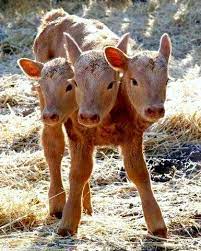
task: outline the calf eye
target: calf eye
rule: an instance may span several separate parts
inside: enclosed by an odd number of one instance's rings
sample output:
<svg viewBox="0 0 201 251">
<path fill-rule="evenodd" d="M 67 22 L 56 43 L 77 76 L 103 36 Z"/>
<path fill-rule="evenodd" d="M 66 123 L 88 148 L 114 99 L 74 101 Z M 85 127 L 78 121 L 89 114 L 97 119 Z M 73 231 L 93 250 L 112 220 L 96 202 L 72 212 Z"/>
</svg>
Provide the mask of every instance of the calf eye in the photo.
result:
<svg viewBox="0 0 201 251">
<path fill-rule="evenodd" d="M 66 92 L 73 90 L 72 89 L 72 85 L 70 83 L 66 88 Z"/>
<path fill-rule="evenodd" d="M 139 85 L 138 84 L 136 80 L 137 79 L 131 79 L 132 84 L 135 86 Z"/>
<path fill-rule="evenodd" d="M 107 89 L 112 89 L 115 81 L 112 82 L 108 85 Z"/>
</svg>

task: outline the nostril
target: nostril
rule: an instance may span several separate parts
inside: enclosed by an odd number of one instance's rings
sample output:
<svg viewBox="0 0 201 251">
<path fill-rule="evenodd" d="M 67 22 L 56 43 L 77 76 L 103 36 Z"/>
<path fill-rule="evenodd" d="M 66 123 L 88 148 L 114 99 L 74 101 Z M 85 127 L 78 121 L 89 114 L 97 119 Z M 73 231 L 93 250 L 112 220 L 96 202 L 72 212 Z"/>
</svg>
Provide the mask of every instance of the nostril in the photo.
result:
<svg viewBox="0 0 201 251">
<path fill-rule="evenodd" d="M 98 122 L 100 121 L 100 118 L 98 114 L 93 114 L 95 115 L 92 115 L 90 119 L 93 121 Z"/>
<path fill-rule="evenodd" d="M 84 120 L 85 118 L 86 117 L 82 114 L 79 115 L 80 119 Z"/>
<path fill-rule="evenodd" d="M 147 114 L 151 115 L 154 114 L 154 110 L 150 108 L 149 108 L 146 110 Z"/>
<path fill-rule="evenodd" d="M 59 120 L 59 116 L 56 114 L 52 114 L 50 117 L 51 120 L 58 121 Z"/>
<path fill-rule="evenodd" d="M 164 108 L 160 108 L 159 107 L 158 112 L 160 115 L 165 113 L 165 109 Z"/>
<path fill-rule="evenodd" d="M 46 114 L 43 114 L 42 117 L 43 120 L 47 120 L 47 118 L 48 118 Z"/>
</svg>

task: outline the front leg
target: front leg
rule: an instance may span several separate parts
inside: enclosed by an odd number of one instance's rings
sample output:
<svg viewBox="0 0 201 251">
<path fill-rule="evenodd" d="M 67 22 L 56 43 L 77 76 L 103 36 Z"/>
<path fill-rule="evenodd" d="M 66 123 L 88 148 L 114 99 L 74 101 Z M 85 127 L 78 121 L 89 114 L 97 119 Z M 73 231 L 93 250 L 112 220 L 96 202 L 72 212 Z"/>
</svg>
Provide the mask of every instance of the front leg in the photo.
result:
<svg viewBox="0 0 201 251">
<path fill-rule="evenodd" d="M 167 230 L 161 211 L 152 191 L 150 178 L 144 159 L 142 151 L 142 137 L 138 136 L 133 141 L 128 143 L 121 146 L 124 160 L 125 168 L 129 178 L 136 186 L 140 196 L 142 204 L 143 211 L 146 223 L 147 223 L 148 231 L 157 236 L 167 238 Z"/>
<path fill-rule="evenodd" d="M 49 211 L 50 215 L 55 216 L 58 218 L 61 218 L 63 209 L 64 206 L 66 201 L 66 197 L 63 186 L 62 182 L 61 173 L 61 162 L 63 157 L 65 144 L 64 139 L 64 135 L 62 129 L 62 125 L 60 124 L 56 126 L 49 126 L 44 124 L 44 126 L 42 132 L 42 144 L 44 149 L 44 153 L 46 160 L 48 164 L 50 176 L 50 186 L 48 195 L 49 199 Z"/>
<path fill-rule="evenodd" d="M 58 231 L 59 235 L 65 236 L 69 234 L 73 235 L 77 232 L 78 224 L 79 226 L 81 216 L 82 208 L 83 190 L 85 186 L 89 180 L 92 170 L 93 164 L 92 153 L 93 155 L 93 146 L 86 142 L 74 142 L 71 140 L 69 140 L 69 143 L 71 155 L 71 166 L 69 178 L 70 184 L 70 190 L 68 199 L 63 211 L 62 221 Z M 89 185 L 87 185 L 85 193 L 89 189 Z"/>
</svg>

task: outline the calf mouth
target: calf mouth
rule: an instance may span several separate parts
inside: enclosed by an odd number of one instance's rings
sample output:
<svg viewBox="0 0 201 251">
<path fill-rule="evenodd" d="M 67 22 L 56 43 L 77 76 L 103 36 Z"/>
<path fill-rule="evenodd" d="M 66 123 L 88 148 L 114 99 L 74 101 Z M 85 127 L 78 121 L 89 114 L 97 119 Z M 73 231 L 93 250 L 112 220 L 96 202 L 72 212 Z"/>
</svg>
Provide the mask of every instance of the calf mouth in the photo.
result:
<svg viewBox="0 0 201 251">
<path fill-rule="evenodd" d="M 164 115 L 161 115 L 147 116 L 145 113 L 144 116 L 143 116 L 145 120 L 151 123 L 157 122 L 158 120 L 164 117 Z"/>
<path fill-rule="evenodd" d="M 99 121 L 98 123 L 87 121 L 83 121 L 78 118 L 78 120 L 79 124 L 80 124 L 86 127 L 90 128 L 97 127 L 100 123 Z"/>
</svg>

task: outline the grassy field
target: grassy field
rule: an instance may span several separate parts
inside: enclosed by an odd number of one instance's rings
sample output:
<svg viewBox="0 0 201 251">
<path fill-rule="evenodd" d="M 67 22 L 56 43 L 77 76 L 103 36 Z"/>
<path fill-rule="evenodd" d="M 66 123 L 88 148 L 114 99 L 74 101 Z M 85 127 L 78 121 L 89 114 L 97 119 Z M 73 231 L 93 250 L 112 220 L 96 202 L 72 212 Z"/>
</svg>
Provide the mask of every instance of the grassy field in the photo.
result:
<svg viewBox="0 0 201 251">
<path fill-rule="evenodd" d="M 199 160 L 193 161 L 183 155 L 180 167 L 172 165 L 161 169 L 158 173 L 153 170 L 150 160 L 159 161 L 185 153 L 186 146 L 193 148 L 201 148 L 201 36 L 201 2 L 197 1 L 177 0 L 171 1 L 165 0 L 135 1 L 52 1 L 12 1 L 0 0 L 0 135 L 0 250 L 145 250 L 201 250 L 201 164 Z M 41 123 L 37 97 L 31 91 L 31 82 L 22 74 L 17 66 L 16 61 L 21 57 L 33 57 L 31 48 L 41 17 L 46 11 L 63 6 L 65 11 L 82 16 L 99 19 L 119 35 L 129 31 L 136 44 L 131 53 L 137 48 L 154 50 L 158 48 L 160 36 L 165 32 L 169 33 L 173 44 L 173 54 L 170 67 L 171 80 L 168 86 L 168 95 L 166 105 L 166 116 L 146 132 L 144 141 L 146 159 L 152 172 L 153 188 L 164 215 L 169 231 L 169 241 L 162 241 L 147 235 L 139 197 L 135 188 L 122 174 L 122 161 L 117 149 L 101 149 L 96 152 L 95 164 L 91 182 L 93 199 L 94 213 L 92 217 L 83 215 L 78 234 L 72 238 L 62 238 L 55 234 L 60 221 L 48 216 L 48 202 L 47 193 L 49 185 L 48 169 L 43 156 L 43 152 L 40 143 L 40 133 Z M 62 164 L 63 176 L 66 192 L 68 189 L 69 154 L 66 146 L 66 153 Z M 166 171 L 167 182 L 161 182 Z"/>
</svg>

